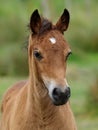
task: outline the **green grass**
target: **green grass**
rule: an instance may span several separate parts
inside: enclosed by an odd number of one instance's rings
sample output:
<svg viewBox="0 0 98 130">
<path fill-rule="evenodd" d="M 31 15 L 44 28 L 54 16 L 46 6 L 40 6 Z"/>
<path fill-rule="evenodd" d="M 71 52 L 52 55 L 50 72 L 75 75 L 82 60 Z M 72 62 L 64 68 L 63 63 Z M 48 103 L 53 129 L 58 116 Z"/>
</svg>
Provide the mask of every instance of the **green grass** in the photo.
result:
<svg viewBox="0 0 98 130">
<path fill-rule="evenodd" d="M 85 118 L 76 118 L 77 120 L 78 130 L 98 130 L 98 119 L 92 119 L 84 117 Z"/>
<path fill-rule="evenodd" d="M 97 130 L 98 128 L 98 116 L 96 115 L 95 117 L 90 114 L 90 110 L 87 111 L 86 104 L 89 98 L 88 93 L 90 88 L 95 82 L 96 78 L 98 75 L 98 63 L 97 65 L 98 57 L 98 53 L 86 53 L 82 56 L 80 56 L 80 58 L 79 60 L 75 60 L 75 57 L 74 60 L 69 59 L 69 61 L 67 71 L 67 76 L 68 82 L 71 88 L 72 93 L 71 98 L 71 105 L 75 115 L 77 124 L 79 130 Z"/>
</svg>

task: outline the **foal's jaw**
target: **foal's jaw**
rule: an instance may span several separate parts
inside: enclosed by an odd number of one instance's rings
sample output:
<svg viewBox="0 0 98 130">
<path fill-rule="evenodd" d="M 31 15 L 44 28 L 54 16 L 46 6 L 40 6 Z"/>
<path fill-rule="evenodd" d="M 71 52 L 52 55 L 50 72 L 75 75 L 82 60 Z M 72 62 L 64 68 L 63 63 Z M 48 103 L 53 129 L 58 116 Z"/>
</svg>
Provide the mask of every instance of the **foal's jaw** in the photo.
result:
<svg viewBox="0 0 98 130">
<path fill-rule="evenodd" d="M 49 95 L 49 96 L 51 99 L 53 103 L 53 104 L 57 106 L 66 104 L 69 99 L 70 95 L 71 91 L 70 93 L 70 88 L 66 85 L 68 85 L 67 82 L 65 86 L 61 86 L 57 84 L 59 83 L 56 83 L 56 81 L 52 79 L 51 80 L 44 78 L 43 77 L 43 81 L 48 91 Z"/>
</svg>

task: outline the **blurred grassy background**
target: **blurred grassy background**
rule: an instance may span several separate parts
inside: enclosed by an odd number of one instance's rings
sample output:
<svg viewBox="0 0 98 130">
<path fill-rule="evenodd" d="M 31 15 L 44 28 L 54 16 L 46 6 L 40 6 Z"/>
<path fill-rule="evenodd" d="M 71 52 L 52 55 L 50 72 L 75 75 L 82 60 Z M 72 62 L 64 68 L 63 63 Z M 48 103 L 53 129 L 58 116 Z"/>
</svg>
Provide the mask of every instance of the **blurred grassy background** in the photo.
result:
<svg viewBox="0 0 98 130">
<path fill-rule="evenodd" d="M 28 68 L 27 51 L 25 48 L 29 31 L 27 27 L 29 20 L 30 16 L 34 9 L 39 9 L 39 12 L 46 17 L 51 19 L 55 23 L 63 12 L 64 8 L 66 8 L 69 10 L 71 19 L 70 20 L 70 24 L 69 28 L 67 32 L 65 32 L 65 36 L 71 47 L 73 53 L 68 62 L 67 73 L 67 78 L 72 90 L 71 102 L 72 108 L 74 112 L 79 130 L 85 130 L 83 129 L 92 130 L 98 130 L 98 15 L 98 0 L 83 0 L 81 1 L 77 0 L 71 1 L 73 0 L 55 0 L 57 1 L 49 0 L 7 0 L 9 1 L 0 0 L 0 101 L 4 92 L 7 88 L 18 80 L 26 78 L 28 74 Z"/>
</svg>

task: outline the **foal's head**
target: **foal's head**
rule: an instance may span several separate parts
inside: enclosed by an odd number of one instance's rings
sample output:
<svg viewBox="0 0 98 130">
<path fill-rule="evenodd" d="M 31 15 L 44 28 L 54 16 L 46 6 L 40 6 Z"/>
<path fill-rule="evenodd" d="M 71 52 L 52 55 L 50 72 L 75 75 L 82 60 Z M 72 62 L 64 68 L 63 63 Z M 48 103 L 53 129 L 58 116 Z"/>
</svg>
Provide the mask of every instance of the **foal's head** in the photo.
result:
<svg viewBox="0 0 98 130">
<path fill-rule="evenodd" d="M 57 23 L 54 25 L 49 21 L 48 20 L 41 17 L 40 16 L 38 12 L 38 10 L 35 10 L 31 16 L 30 22 L 30 26 L 31 34 L 29 40 L 29 56 L 31 75 L 32 73 L 32 69 L 34 69 L 36 69 L 37 77 L 38 78 L 44 83 L 46 88 L 47 88 L 49 95 L 51 99 L 55 105 L 60 105 L 65 104 L 68 100 L 70 96 L 70 89 L 68 86 L 66 79 L 66 65 L 67 59 L 69 55 L 71 52 L 70 48 L 68 44 L 64 38 L 64 31 L 66 31 L 68 27 L 69 23 L 69 12 L 65 9 L 63 13 Z M 35 68 L 34 68 L 34 64 L 35 64 Z"/>
</svg>

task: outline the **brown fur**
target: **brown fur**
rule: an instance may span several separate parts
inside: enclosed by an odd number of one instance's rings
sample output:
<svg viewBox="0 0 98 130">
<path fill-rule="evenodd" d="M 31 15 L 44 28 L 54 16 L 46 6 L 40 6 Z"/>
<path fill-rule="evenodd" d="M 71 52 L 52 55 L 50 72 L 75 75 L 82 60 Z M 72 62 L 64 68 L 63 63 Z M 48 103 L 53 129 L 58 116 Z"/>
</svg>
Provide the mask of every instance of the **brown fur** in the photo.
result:
<svg viewBox="0 0 98 130">
<path fill-rule="evenodd" d="M 42 79 L 42 75 L 43 75 L 56 79 L 56 81 L 63 85 L 64 82 L 63 79 L 66 75 L 65 74 L 66 65 L 65 64 L 64 59 L 67 55 L 70 49 L 68 44 L 67 43 L 64 39 L 64 37 L 61 33 L 63 29 L 60 32 L 57 26 L 57 25 L 61 24 L 61 19 L 56 26 L 49 24 L 50 22 L 45 21 L 45 26 L 41 26 L 41 21 L 39 16 L 38 20 L 36 17 L 35 21 L 39 23 L 35 25 L 34 22 L 30 27 L 33 32 L 33 35 L 31 31 L 31 34 L 29 38 L 28 52 L 29 62 L 29 79 L 26 81 L 22 81 L 16 84 L 8 90 L 5 94 L 3 98 L 2 105 L 2 117 L 1 121 L 0 130 L 76 130 L 76 126 L 73 114 L 71 110 L 69 101 L 64 105 L 60 106 L 56 106 L 54 105 L 49 97 L 48 92 Z M 44 59 L 40 61 L 37 61 L 32 54 L 33 50 L 37 48 L 40 50 L 43 55 Z M 49 40 L 50 37 L 55 37 L 57 41 L 56 45 L 55 46 L 50 43 Z M 32 17 L 34 17 L 36 13 L 38 13 L 39 12 L 35 11 Z M 43 35 L 39 35 L 39 33 L 41 34 Z M 49 25 L 48 27 L 46 26 Z M 59 72 L 58 70 L 59 67 Z"/>
</svg>

